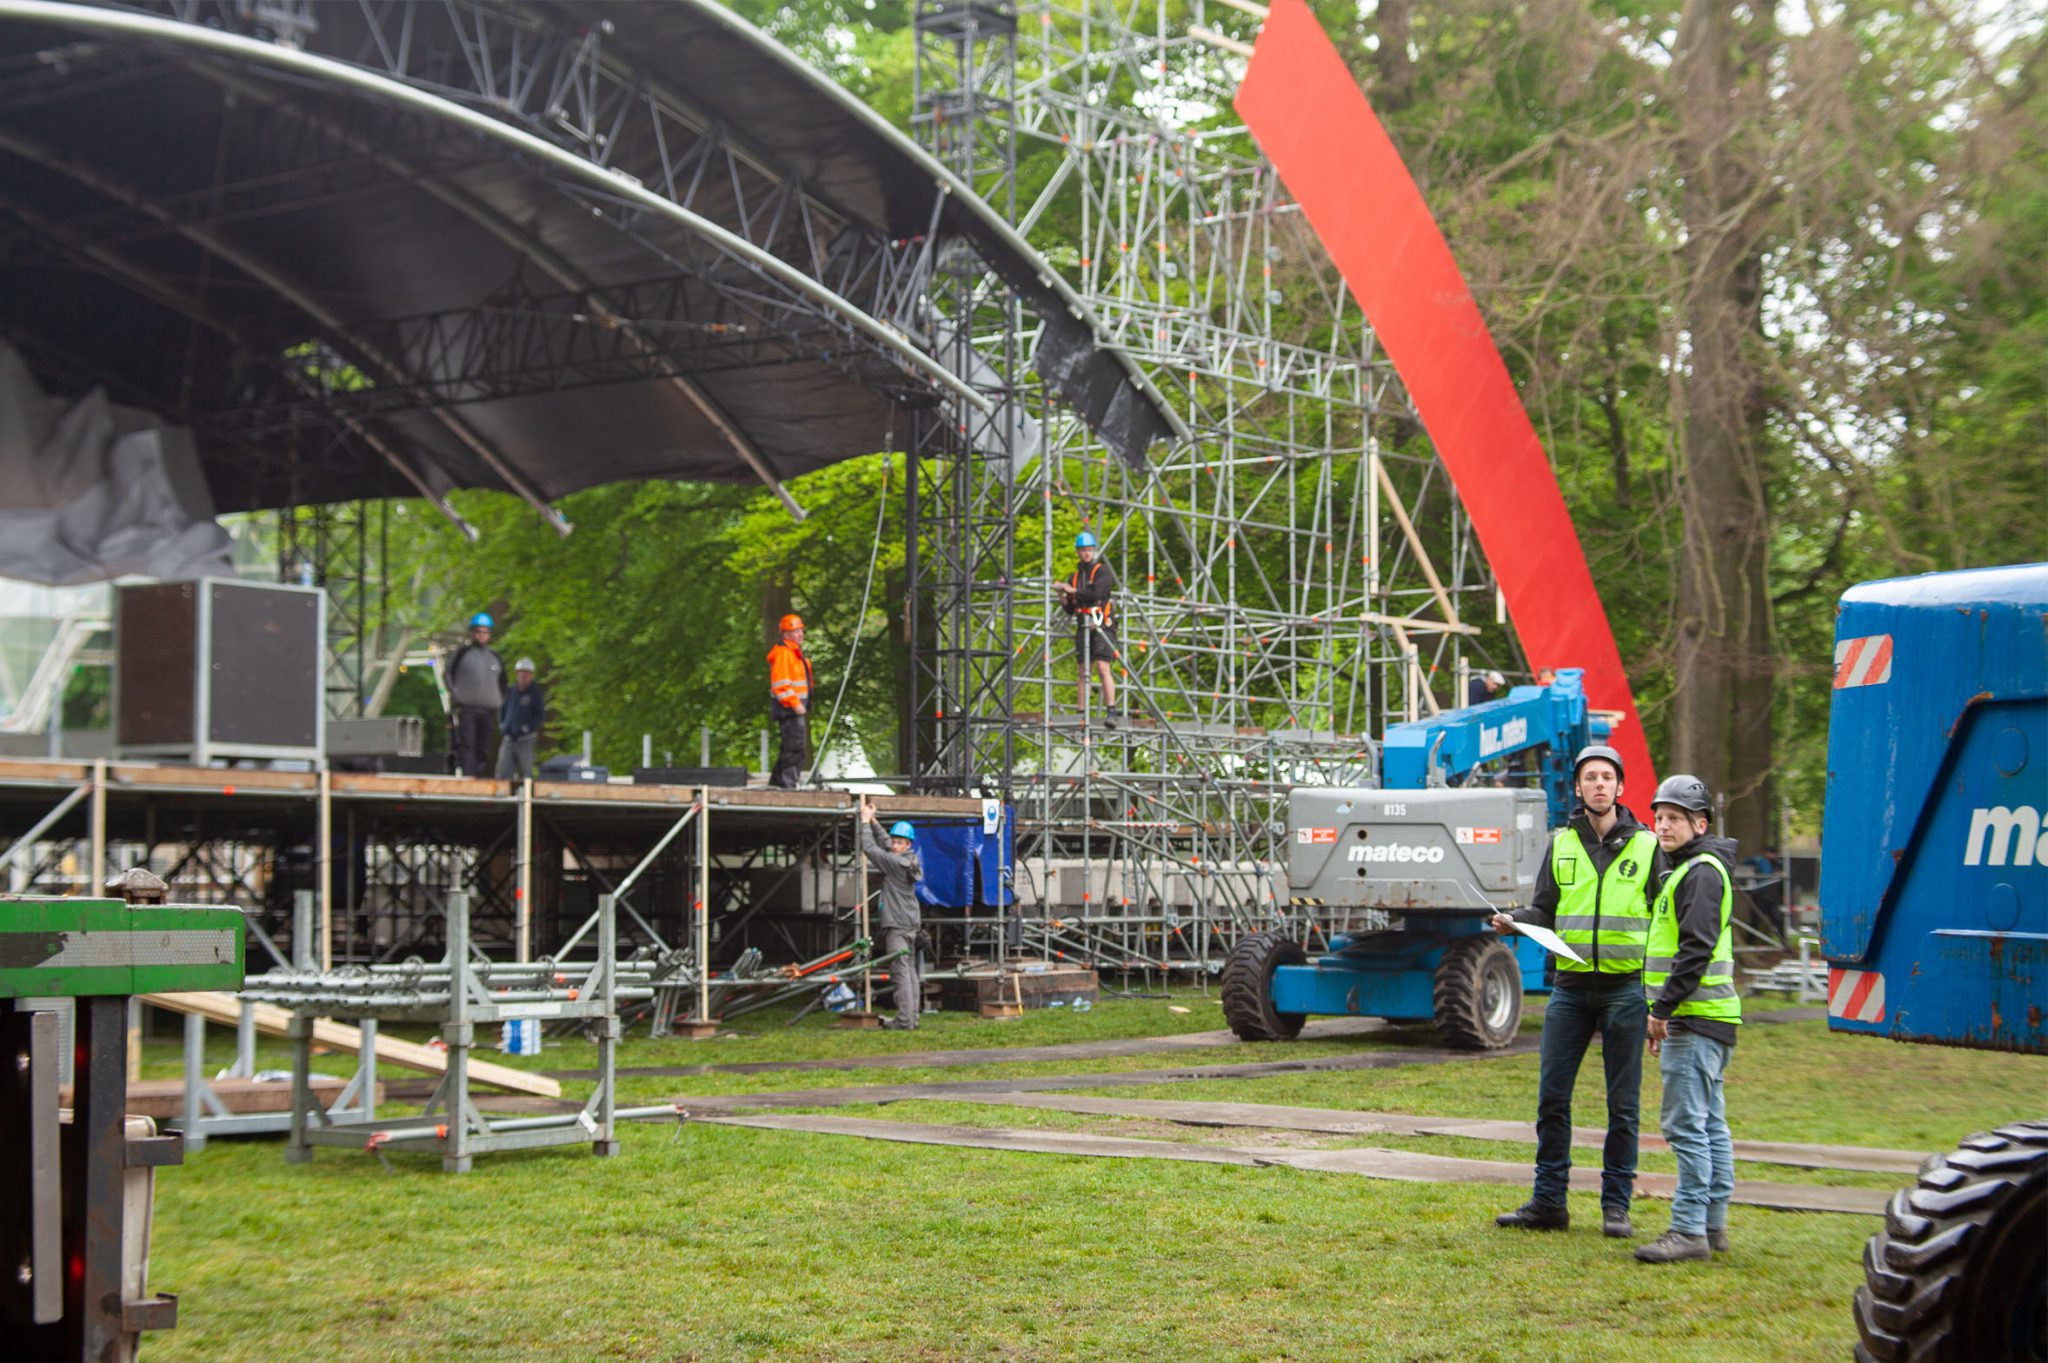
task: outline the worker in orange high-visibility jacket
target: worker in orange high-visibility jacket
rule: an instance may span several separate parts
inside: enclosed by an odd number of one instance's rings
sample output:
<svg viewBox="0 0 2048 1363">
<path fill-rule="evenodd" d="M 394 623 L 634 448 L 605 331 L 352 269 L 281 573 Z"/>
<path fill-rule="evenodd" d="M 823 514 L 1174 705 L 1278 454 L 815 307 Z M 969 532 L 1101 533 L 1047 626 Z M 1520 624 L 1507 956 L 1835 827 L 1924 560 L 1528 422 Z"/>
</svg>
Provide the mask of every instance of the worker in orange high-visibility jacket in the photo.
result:
<svg viewBox="0 0 2048 1363">
<path fill-rule="evenodd" d="M 779 726 L 779 750 L 770 784 L 793 790 L 799 786 L 808 757 L 808 714 L 814 679 L 810 661 L 803 652 L 804 624 L 796 614 L 786 614 L 780 621 L 781 641 L 768 652 L 771 711 Z"/>
</svg>

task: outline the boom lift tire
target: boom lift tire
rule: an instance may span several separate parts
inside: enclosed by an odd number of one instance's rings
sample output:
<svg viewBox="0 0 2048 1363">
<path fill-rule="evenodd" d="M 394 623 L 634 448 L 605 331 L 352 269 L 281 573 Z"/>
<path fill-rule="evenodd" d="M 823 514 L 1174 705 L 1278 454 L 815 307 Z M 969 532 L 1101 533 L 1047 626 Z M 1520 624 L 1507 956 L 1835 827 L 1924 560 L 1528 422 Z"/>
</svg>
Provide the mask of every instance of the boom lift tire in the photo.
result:
<svg viewBox="0 0 2048 1363">
<path fill-rule="evenodd" d="M 1475 935 L 1457 939 L 1447 948 L 1434 977 L 1433 1006 L 1435 1027 L 1444 1043 L 1455 1049 L 1494 1050 L 1508 1045 L 1518 1034 L 1522 1011 L 1523 991 L 1520 965 L 1513 950 L 1492 937 Z"/>
<path fill-rule="evenodd" d="M 1995 1359 L 2040 1363 L 2048 1356 L 2048 1121 L 2024 1121 L 1969 1137 L 1953 1152 L 1928 1158 L 1914 1187 L 1897 1192 L 1887 1209 L 1884 1228 L 1870 1238 L 1863 1253 L 1867 1281 L 1854 1294 L 1857 1363 L 1967 1363 Z"/>
<path fill-rule="evenodd" d="M 1305 1024 L 1306 1014 L 1277 1012 L 1273 1005 L 1271 985 L 1274 971 L 1278 966 L 1306 964 L 1307 956 L 1299 944 L 1277 932 L 1259 932 L 1240 941 L 1227 958 L 1220 976 L 1222 1008 L 1231 1030 L 1243 1041 L 1279 1041 L 1296 1039 Z"/>
</svg>

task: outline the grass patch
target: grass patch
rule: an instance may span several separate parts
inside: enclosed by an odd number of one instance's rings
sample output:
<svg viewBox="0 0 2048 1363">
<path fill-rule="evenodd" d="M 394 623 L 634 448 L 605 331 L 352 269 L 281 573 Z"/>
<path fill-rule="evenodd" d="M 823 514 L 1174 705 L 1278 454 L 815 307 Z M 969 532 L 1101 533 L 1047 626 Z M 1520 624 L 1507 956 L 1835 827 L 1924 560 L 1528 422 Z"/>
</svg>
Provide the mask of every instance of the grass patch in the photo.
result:
<svg viewBox="0 0 2048 1363">
<path fill-rule="evenodd" d="M 395 1175 L 364 1159 L 324 1155 L 309 1169 L 282 1166 L 274 1144 L 217 1144 L 161 1186 L 157 1278 L 183 1294 L 181 1328 L 150 1343 L 156 1360 L 438 1360 L 468 1354 L 502 1360 L 989 1359 L 1141 1358 L 1439 1360 L 1610 1359 L 1638 1352 L 1671 1360 L 1802 1359 L 1845 1354 L 1864 1218 L 1734 1212 L 1740 1252 L 1712 1265 L 1649 1270 L 1591 1231 L 1538 1239 L 1503 1235 L 1488 1224 L 1503 1190 L 1405 1185 L 1297 1173 L 935 1149 L 698 1126 L 677 1141 L 655 1128 L 627 1131 L 623 1157 L 501 1156 L 462 1179 L 442 1178 L 422 1159 L 401 1159 Z M 1584 1218 L 1597 1217 L 1592 1198 L 1573 1198 Z"/>
<path fill-rule="evenodd" d="M 1854 1333 L 1847 1308 L 1874 1218 L 1733 1209 L 1737 1251 L 1710 1264 L 1648 1268 L 1597 1234 L 1597 1198 L 1573 1196 L 1581 1228 L 1557 1236 L 1508 1235 L 1490 1224 L 1517 1189 L 1400 1184 L 1294 1171 L 976 1151 L 698 1125 L 626 1127 L 621 1158 L 600 1161 L 579 1150 L 482 1158 L 470 1176 L 444 1177 L 430 1157 L 394 1155 L 392 1172 L 366 1156 L 323 1150 L 310 1166 L 285 1166 L 279 1140 L 218 1140 L 160 1179 L 153 1279 L 181 1296 L 181 1326 L 147 1343 L 151 1360 L 649 1360 L 873 1360 L 877 1363 L 1098 1358 L 1486 1363 L 1490 1360 L 1802 1360 L 1847 1356 Z M 2048 1062 L 1830 1035 L 1816 1022 L 1747 1028 L 1729 1073 L 1730 1118 L 1739 1137 L 1936 1149 L 1975 1129 L 2048 1109 Z M 816 1018 L 729 1043 L 634 1042 L 634 1064 L 807 1059 L 1136 1036 L 1217 1026 L 1218 1009 L 1121 1000 L 1084 1015 L 1037 1014 L 1013 1024 L 944 1015 L 916 1035 L 835 1031 Z M 1529 1118 L 1535 1107 L 1533 1056 L 1450 1064 L 1122 1087 L 1112 1093 L 1461 1116 Z M 1159 1054 L 945 1068 L 775 1072 L 624 1080 L 622 1100 L 1352 1055 L 1430 1038 L 1413 1034 L 1259 1047 L 1221 1045 Z M 1243 1145 L 1312 1139 L 1526 1163 L 1533 1150 L 1513 1143 L 1204 1129 L 972 1103 L 910 1102 L 847 1110 L 898 1119 L 1064 1129 Z M 1743 1178 L 1893 1186 L 1900 1180 L 1743 1164 Z M 1598 1126 L 1603 1109 L 1596 1056 L 1579 1086 L 1579 1123 Z M 578 1069 L 577 1043 L 549 1047 L 535 1068 Z M 1646 1067 L 1644 1111 L 1656 1112 L 1655 1064 Z M 1669 1156 L 1644 1155 L 1644 1169 L 1669 1169 Z"/>
</svg>

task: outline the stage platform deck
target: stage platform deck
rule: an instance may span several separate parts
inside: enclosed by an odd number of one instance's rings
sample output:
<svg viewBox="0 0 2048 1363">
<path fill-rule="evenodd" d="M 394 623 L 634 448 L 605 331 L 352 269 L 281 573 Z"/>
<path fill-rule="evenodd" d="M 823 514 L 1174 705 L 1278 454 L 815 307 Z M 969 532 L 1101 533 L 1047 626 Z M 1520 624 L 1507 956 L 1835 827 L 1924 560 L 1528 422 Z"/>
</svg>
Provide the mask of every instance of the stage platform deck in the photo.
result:
<svg viewBox="0 0 2048 1363">
<path fill-rule="evenodd" d="M 197 767 L 150 762 L 0 759 L 0 837 L 12 840 L 30 829 L 70 792 L 89 788 L 97 775 L 104 783 L 107 837 L 147 837 L 148 816 L 174 812 L 289 824 L 316 817 L 323 797 L 338 812 L 403 817 L 454 830 L 499 822 L 526 802 L 566 826 L 629 828 L 672 824 L 705 794 L 715 823 L 730 833 L 787 831 L 794 825 L 852 819 L 860 796 L 843 791 L 536 781 L 523 791 L 509 782 L 450 776 L 273 770 L 247 767 Z M 883 819 L 979 819 L 982 803 L 972 798 L 912 795 L 877 795 L 870 797 Z M 82 800 L 41 835 L 53 839 L 88 836 L 89 801 Z"/>
</svg>

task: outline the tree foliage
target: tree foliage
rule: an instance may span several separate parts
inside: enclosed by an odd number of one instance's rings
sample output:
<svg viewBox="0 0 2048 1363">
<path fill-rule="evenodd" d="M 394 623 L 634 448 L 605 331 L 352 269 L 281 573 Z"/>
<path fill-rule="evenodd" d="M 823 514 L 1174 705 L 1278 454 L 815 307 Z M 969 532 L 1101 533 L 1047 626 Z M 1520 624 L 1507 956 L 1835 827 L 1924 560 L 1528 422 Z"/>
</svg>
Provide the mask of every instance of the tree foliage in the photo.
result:
<svg viewBox="0 0 2048 1363">
<path fill-rule="evenodd" d="M 1948 0 L 1821 5 L 1703 0 L 1316 1 L 1321 18 L 1371 94 L 1448 235 L 1549 451 L 1636 684 L 1654 751 L 1681 754 L 1741 802 L 1744 835 L 1772 834 L 1779 804 L 1803 827 L 1818 822 L 1835 596 L 1862 578 L 2048 556 L 2042 449 L 2048 446 L 2048 280 L 2048 111 L 2041 16 Z M 421 516 L 409 544 L 444 630 L 484 604 L 505 617 L 504 648 L 540 659 L 565 747 L 585 727 L 613 766 L 635 760 L 642 732 L 680 761 L 694 760 L 700 723 L 713 727 L 715 760 L 749 762 L 765 710 L 766 619 L 786 601 L 808 619 L 826 695 L 848 677 L 846 716 L 877 768 L 891 770 L 907 684 L 902 606 L 902 458 L 875 456 L 801 479 L 792 489 L 813 514 L 798 526 L 763 491 L 659 484 L 603 488 L 567 499 L 576 534 L 559 540 L 516 502 L 478 494 L 462 502 L 485 535 L 474 547 Z M 899 124 L 910 123 L 913 50 L 905 0 L 742 0 L 735 7 Z M 1019 580 L 1049 574 L 1035 523 L 1019 527 Z M 1080 526 L 1054 502 L 1054 545 Z M 1028 158 L 1019 179 L 1028 189 L 1052 169 Z M 1040 235 L 1065 241 L 1057 204 Z M 1751 721 L 1712 732 L 1715 712 Z M 1738 681 L 1700 693 L 1714 669 Z"/>
</svg>

